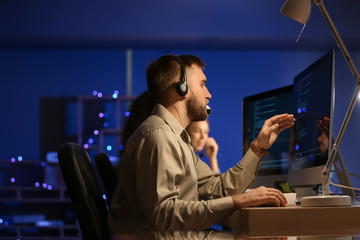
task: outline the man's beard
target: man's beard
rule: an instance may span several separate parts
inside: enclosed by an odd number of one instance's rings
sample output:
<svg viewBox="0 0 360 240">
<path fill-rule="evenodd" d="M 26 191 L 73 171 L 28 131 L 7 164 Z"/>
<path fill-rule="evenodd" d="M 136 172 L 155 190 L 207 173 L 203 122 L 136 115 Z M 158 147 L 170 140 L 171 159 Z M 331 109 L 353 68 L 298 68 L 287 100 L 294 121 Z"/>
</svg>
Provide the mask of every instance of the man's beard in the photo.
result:
<svg viewBox="0 0 360 240">
<path fill-rule="evenodd" d="M 206 105 L 205 107 L 201 106 L 201 105 L 194 96 L 193 94 L 188 100 L 187 103 L 187 109 L 189 117 L 191 120 L 192 121 L 201 121 L 206 120 L 207 116 L 206 109 Z"/>
</svg>

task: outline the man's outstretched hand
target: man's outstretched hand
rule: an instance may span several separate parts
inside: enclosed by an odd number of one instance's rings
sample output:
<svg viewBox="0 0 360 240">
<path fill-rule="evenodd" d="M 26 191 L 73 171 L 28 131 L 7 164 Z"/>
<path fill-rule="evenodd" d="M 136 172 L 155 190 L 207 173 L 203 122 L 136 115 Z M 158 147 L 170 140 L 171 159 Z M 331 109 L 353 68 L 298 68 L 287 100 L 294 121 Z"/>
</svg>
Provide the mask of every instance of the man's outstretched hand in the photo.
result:
<svg viewBox="0 0 360 240">
<path fill-rule="evenodd" d="M 285 113 L 285 114 L 276 115 L 270 118 L 265 121 L 261 130 L 254 142 L 257 146 L 265 150 L 269 148 L 270 148 L 277 138 L 282 131 L 293 126 L 295 121 L 294 115 Z"/>
</svg>

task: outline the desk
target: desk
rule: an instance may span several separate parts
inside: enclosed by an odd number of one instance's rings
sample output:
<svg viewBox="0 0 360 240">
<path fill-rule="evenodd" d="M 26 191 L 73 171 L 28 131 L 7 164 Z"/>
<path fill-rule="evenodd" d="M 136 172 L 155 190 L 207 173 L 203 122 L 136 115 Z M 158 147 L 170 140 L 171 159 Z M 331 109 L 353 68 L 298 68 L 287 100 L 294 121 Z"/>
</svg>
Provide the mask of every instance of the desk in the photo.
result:
<svg viewBox="0 0 360 240">
<path fill-rule="evenodd" d="M 112 236 L 112 240 L 172 240 L 195 239 L 204 240 L 213 239 L 226 240 L 243 239 L 262 240 L 266 239 L 277 240 L 284 240 L 282 239 L 293 240 L 297 239 L 306 240 L 323 239 L 344 240 L 359 239 L 360 233 L 360 206 L 342 207 L 298 207 L 262 207 L 244 208 L 235 212 L 232 216 L 226 219 L 222 224 L 237 231 L 186 231 L 164 232 L 146 232 L 130 234 L 121 234 Z"/>
<path fill-rule="evenodd" d="M 244 208 L 235 212 L 230 218 L 223 222 L 224 225 L 234 229 L 249 236 L 299 236 L 322 235 L 360 235 L 360 206 L 340 207 L 303 207 L 297 206 L 295 207 L 262 207 Z"/>
<path fill-rule="evenodd" d="M 245 239 L 254 240 L 267 240 L 265 239 L 274 240 L 331 240 L 350 240 L 359 239 L 358 236 L 353 236 L 349 235 L 343 236 L 330 236 L 326 235 L 318 236 L 290 236 L 268 237 L 252 237 L 244 236 L 243 234 L 232 231 L 176 231 L 174 232 L 149 232 L 129 234 L 120 234 L 112 236 L 111 240 L 195 240 L 193 239 L 200 240 L 247 240 Z"/>
</svg>

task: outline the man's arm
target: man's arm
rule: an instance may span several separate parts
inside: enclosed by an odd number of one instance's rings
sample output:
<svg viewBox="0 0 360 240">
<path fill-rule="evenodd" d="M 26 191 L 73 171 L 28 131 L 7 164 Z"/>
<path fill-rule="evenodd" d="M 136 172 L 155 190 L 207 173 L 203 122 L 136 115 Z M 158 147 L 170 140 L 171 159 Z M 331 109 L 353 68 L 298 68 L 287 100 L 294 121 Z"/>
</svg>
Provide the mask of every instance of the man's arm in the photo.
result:
<svg viewBox="0 0 360 240">
<path fill-rule="evenodd" d="M 284 130 L 294 125 L 295 120 L 292 114 L 279 114 L 265 121 L 263 126 L 259 134 L 254 143 L 256 145 L 255 152 L 252 148 L 248 150 L 241 161 L 237 163 L 237 165 L 221 175 L 215 175 L 209 174 L 209 173 L 199 159 L 199 164 L 197 164 L 197 172 L 199 179 L 199 193 L 206 199 L 212 199 L 227 196 L 233 196 L 242 193 L 254 180 L 256 176 L 258 168 L 261 162 L 262 157 L 261 152 L 265 152 L 275 141 L 280 133 Z M 243 202 L 243 198 L 235 198 L 239 200 L 233 204 L 240 206 L 250 204 L 246 202 Z M 284 203 L 275 199 L 270 200 L 275 204 L 280 206 Z M 268 196 L 263 195 L 260 201 L 269 201 Z M 279 198 L 283 198 L 282 194 L 278 195 L 277 190 L 275 195 Z M 257 193 L 257 191 L 250 194 L 251 197 Z M 256 200 L 258 196 L 257 194 L 256 197 L 251 200 Z M 257 148 L 260 148 L 260 151 L 256 151 Z M 257 205 L 257 200 L 253 204 Z"/>
<path fill-rule="evenodd" d="M 232 168 L 225 172 L 221 174 L 217 174 L 210 170 L 207 164 L 200 159 L 197 160 L 196 168 L 198 177 L 198 181 L 199 193 L 204 199 L 212 199 L 239 194 L 246 190 L 248 187 L 254 180 L 256 176 L 259 166 L 261 162 L 262 158 L 257 155 L 250 149 L 249 149 L 242 159 Z"/>
</svg>

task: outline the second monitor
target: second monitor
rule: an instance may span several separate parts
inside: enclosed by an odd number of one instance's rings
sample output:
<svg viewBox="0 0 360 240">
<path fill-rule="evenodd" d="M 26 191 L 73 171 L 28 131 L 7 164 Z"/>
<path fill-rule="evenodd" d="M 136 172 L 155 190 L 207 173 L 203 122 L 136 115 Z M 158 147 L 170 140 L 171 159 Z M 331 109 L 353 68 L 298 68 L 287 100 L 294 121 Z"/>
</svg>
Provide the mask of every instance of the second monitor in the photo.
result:
<svg viewBox="0 0 360 240">
<path fill-rule="evenodd" d="M 264 92 L 243 98 L 243 152 L 245 153 L 260 131 L 263 125 L 265 120 L 275 115 L 285 113 L 292 113 L 292 92 L 293 86 L 289 85 L 284 87 Z M 251 188 L 260 186 L 275 187 L 277 182 L 286 181 L 288 171 L 290 140 L 290 128 L 281 133 L 276 141 L 269 150 L 270 155 L 264 156 L 262 164 L 259 167 L 258 175 L 251 187 Z"/>
</svg>

